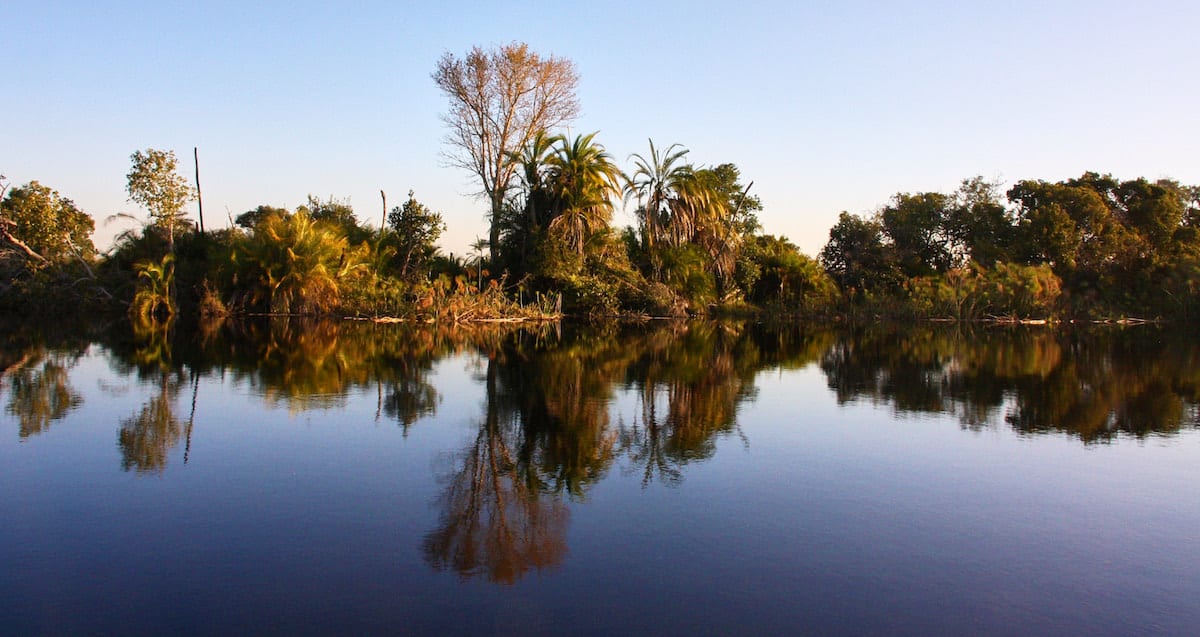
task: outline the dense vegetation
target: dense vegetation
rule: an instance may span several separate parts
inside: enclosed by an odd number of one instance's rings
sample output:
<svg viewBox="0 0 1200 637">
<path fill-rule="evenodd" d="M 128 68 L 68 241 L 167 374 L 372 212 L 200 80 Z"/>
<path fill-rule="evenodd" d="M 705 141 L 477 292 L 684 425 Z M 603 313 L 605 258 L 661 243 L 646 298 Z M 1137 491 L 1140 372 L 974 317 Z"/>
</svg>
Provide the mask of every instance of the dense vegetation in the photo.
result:
<svg viewBox="0 0 1200 637">
<path fill-rule="evenodd" d="M 688 150 L 676 144 L 631 155 L 625 172 L 592 133 L 570 137 L 549 130 L 567 123 L 578 113 L 577 74 L 570 60 L 540 56 L 521 43 L 442 58 L 432 77 L 450 101 L 445 119 L 454 163 L 474 175 L 488 204 L 488 239 L 477 241 L 470 259 L 440 255 L 435 245 L 445 227 L 441 216 L 410 195 L 405 203 L 388 211 L 379 230 L 362 225 L 346 201 L 313 198 L 294 210 L 261 205 L 238 216 L 234 227 L 206 232 L 195 229 L 182 210 L 199 193 L 178 172 L 174 153 L 152 149 L 133 153 L 127 184 L 129 198 L 146 208 L 149 220 L 100 255 L 91 242 L 94 221 L 71 201 L 37 182 L 0 190 L 0 307 L 11 312 L 116 309 L 144 322 L 166 320 L 179 313 L 219 316 L 231 313 L 336 314 L 436 321 L 559 315 L 697 315 L 711 312 L 956 318 L 1091 317 L 1192 318 L 1200 308 L 1200 189 L 1165 180 L 1122 180 L 1093 172 L 1062 182 L 1019 181 L 1002 200 L 998 185 L 968 178 L 956 193 L 900 193 L 870 217 L 842 213 L 818 259 L 803 254 L 785 238 L 763 234 L 757 218 L 764 206 L 732 162 L 700 167 L 687 161 Z M 617 229 L 611 222 L 617 207 L 632 205 L 637 224 Z"/>
<path fill-rule="evenodd" d="M 842 213 L 819 259 L 837 282 L 848 308 L 902 311 L 921 316 L 972 318 L 983 316 L 1122 316 L 1191 318 L 1197 312 L 1197 277 L 1200 273 L 1200 188 L 1183 186 L 1171 180 L 1120 179 L 1089 172 L 1078 178 L 1057 182 L 1026 180 L 1016 183 L 1001 201 L 997 186 L 976 178 L 964 181 L 957 193 L 900 193 L 870 219 Z"/>
</svg>

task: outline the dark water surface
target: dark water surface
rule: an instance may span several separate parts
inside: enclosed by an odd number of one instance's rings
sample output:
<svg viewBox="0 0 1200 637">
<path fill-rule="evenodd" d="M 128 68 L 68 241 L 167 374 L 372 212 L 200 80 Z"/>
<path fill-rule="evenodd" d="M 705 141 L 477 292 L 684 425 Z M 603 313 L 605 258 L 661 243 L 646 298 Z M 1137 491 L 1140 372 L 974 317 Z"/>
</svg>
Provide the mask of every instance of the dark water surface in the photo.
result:
<svg viewBox="0 0 1200 637">
<path fill-rule="evenodd" d="M 1084 330 L 878 327 L 853 331 L 703 323 L 618 327 L 473 328 L 456 332 L 352 323 L 265 322 L 199 330 L 81 331 L 57 339 L 9 329 L 0 352 L 0 628 L 3 634 L 495 634 L 664 635 L 746 634 L 1195 635 L 1200 621 L 1200 343 L 1153 328 Z"/>
</svg>

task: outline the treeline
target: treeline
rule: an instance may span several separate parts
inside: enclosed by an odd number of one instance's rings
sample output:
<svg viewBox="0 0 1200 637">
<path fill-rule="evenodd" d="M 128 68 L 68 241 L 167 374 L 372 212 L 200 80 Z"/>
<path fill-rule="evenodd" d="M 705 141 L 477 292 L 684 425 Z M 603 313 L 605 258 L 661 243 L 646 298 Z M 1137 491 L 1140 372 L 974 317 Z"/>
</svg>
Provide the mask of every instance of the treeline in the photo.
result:
<svg viewBox="0 0 1200 637">
<path fill-rule="evenodd" d="M 144 204 L 150 220 L 118 236 L 111 251 L 99 254 L 91 239 L 95 221 L 67 198 L 35 181 L 0 191 L 0 308 L 15 313 L 70 312 L 127 312 L 138 321 L 163 321 L 181 313 L 203 316 L 256 313 L 324 315 L 339 313 L 460 321 L 473 315 L 516 316 L 547 313 L 549 303 L 533 294 L 522 304 L 482 278 L 483 264 L 438 255 L 434 244 L 445 227 L 439 215 L 417 201 L 411 191 L 406 202 L 389 210 L 383 230 L 364 227 L 346 202 L 309 196 L 307 202 L 292 210 L 262 205 L 237 216 L 233 227 L 201 232 L 183 213 L 183 207 L 195 198 L 195 190 L 178 174 L 175 154 L 152 149 L 134 154 L 127 187 L 132 200 Z"/>
<path fill-rule="evenodd" d="M 838 284 L 847 310 L 967 319 L 991 316 L 1193 318 L 1198 310 L 1197 279 L 1200 274 L 1200 188 L 1166 180 L 1151 182 L 1143 178 L 1125 181 L 1092 172 L 1061 182 L 1018 181 L 1002 200 L 997 186 L 977 177 L 965 181 L 956 193 L 900 193 L 870 218 L 842 213 L 819 259 Z"/>
<path fill-rule="evenodd" d="M 1098 317 L 1193 318 L 1200 307 L 1200 189 L 1165 180 L 1121 180 L 1093 173 L 1062 182 L 1020 181 L 1001 198 L 997 185 L 970 178 L 954 193 L 900 193 L 871 217 L 842 213 L 817 261 L 783 238 L 761 234 L 757 215 L 763 208 L 732 163 L 700 168 L 685 162 L 687 151 L 677 146 L 633 156 L 633 173 L 624 174 L 592 134 L 569 138 L 541 134 L 514 159 L 521 171 L 498 219 L 497 246 L 480 240 L 466 259 L 440 254 L 435 243 L 446 227 L 440 215 L 410 196 L 388 212 L 381 230 L 362 225 L 348 202 L 313 197 L 293 210 L 263 205 L 237 216 L 232 227 L 200 233 L 181 213 L 193 192 L 177 173 L 173 153 L 150 150 L 135 154 L 129 184 L 131 198 L 144 186 L 159 198 L 144 197 L 151 221 L 119 236 L 112 250 L 100 255 L 90 241 L 95 222 L 69 199 L 36 182 L 6 189 L 0 204 L 0 305 L 9 311 L 125 310 L 140 320 L 160 320 L 181 312 L 208 317 L 232 313 L 335 314 L 457 322 L 477 318 L 553 316 L 560 312 L 597 315 L 690 315 L 720 312 L 973 319 Z M 620 201 L 635 201 L 636 225 L 619 230 L 610 223 Z M 147 178 L 137 158 L 154 156 L 155 166 Z"/>
<path fill-rule="evenodd" d="M 446 227 L 441 216 L 413 196 L 389 211 L 380 229 L 365 227 L 345 200 L 312 198 L 294 210 L 262 205 L 236 216 L 232 227 L 200 232 L 182 212 L 196 192 L 178 173 L 174 153 L 151 149 L 134 153 L 127 185 L 130 198 L 146 207 L 150 219 L 118 237 L 111 251 L 100 255 L 90 239 L 95 222 L 69 199 L 36 182 L 7 189 L 0 206 L 6 248 L 0 258 L 4 278 L 0 302 L 9 311 L 126 310 L 139 321 L 162 320 L 178 314 L 217 316 L 233 313 L 334 314 L 455 322 L 478 318 L 555 316 L 563 312 L 584 315 L 682 315 L 704 313 L 714 307 L 779 307 L 790 311 L 828 307 L 837 292 L 818 264 L 785 239 L 759 234 L 756 214 L 763 204 L 741 184 L 737 166 L 696 167 L 683 161 L 688 151 L 677 146 L 634 156 L 636 170 L 626 177 L 591 134 L 569 139 L 540 133 L 513 161 L 521 173 L 498 218 L 497 246 L 480 240 L 466 259 L 441 254 L 435 244 Z M 617 230 L 611 226 L 612 214 L 624 198 L 637 201 L 638 226 Z"/>
<path fill-rule="evenodd" d="M 488 205 L 488 238 L 476 241 L 467 259 L 439 254 L 435 243 L 446 228 L 441 216 L 414 198 L 385 212 L 378 230 L 362 225 L 347 202 L 312 197 L 294 210 L 261 205 L 238 216 L 232 228 L 206 232 L 186 219 L 182 209 L 199 194 L 177 170 L 175 154 L 152 149 L 134 152 L 126 186 L 131 200 L 145 207 L 150 221 L 120 236 L 111 251 L 98 255 L 90 238 L 95 223 L 68 199 L 35 181 L 10 190 L 0 176 L 0 307 L 8 311 L 126 308 L 138 321 L 162 320 L 182 312 L 212 317 L 230 313 L 335 314 L 453 322 L 484 318 L 590 315 L 685 316 L 712 312 L 955 318 L 1154 317 L 1192 318 L 1200 307 L 1200 189 L 1165 180 L 1120 180 L 1093 172 L 1064 182 L 1021 181 L 1002 200 L 997 186 L 974 177 L 953 193 L 901 193 L 869 218 L 842 213 L 817 261 L 784 238 L 762 234 L 758 216 L 764 206 L 734 164 L 694 165 L 679 144 L 631 155 L 625 172 L 593 135 L 554 135 L 579 114 L 578 75 L 571 60 L 538 54 L 521 42 L 485 49 L 475 47 L 462 58 L 446 53 L 431 76 L 449 102 L 444 119 L 452 163 L 471 173 Z M 632 204 L 636 224 L 622 229 L 611 225 L 616 208 Z"/>
</svg>

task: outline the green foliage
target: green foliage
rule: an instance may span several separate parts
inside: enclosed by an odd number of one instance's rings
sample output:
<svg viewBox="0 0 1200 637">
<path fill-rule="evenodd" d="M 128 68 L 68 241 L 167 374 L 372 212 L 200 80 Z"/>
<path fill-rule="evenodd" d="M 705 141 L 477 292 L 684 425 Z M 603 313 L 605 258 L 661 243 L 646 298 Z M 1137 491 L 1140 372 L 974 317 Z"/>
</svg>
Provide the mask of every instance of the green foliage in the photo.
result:
<svg viewBox="0 0 1200 637">
<path fill-rule="evenodd" d="M 1015 219 L 999 199 L 999 184 L 987 182 L 978 177 L 964 180 L 955 195 L 944 224 L 944 232 L 949 241 L 948 249 L 951 255 L 953 267 L 962 267 L 967 260 L 986 265 L 1011 261 L 1016 238 Z"/>
<path fill-rule="evenodd" d="M 740 279 L 748 291 L 747 300 L 764 307 L 771 307 L 788 312 L 819 312 L 831 309 L 837 298 L 837 290 L 835 282 L 817 261 L 801 253 L 796 246 L 783 238 L 766 235 L 755 237 L 745 251 L 746 257 L 740 265 Z"/>
<path fill-rule="evenodd" d="M 916 194 L 900 193 L 893 198 L 892 203 L 882 209 L 879 216 L 884 231 L 891 242 L 890 248 L 896 263 L 906 277 L 922 276 L 947 270 L 953 262 L 945 229 L 952 198 L 942 194 L 926 192 Z"/>
<path fill-rule="evenodd" d="M 895 264 L 893 255 L 885 246 L 883 238 L 883 226 L 878 222 L 842 212 L 837 223 L 830 229 L 830 238 L 820 254 L 819 261 L 847 295 L 853 299 L 870 290 L 877 289 L 886 289 L 899 281 L 900 273 Z"/>
<path fill-rule="evenodd" d="M 731 163 L 724 163 L 706 170 L 711 187 L 725 203 L 725 207 L 730 211 L 741 235 L 752 235 L 762 228 L 756 214 L 764 209 L 761 199 L 756 195 L 749 192 L 752 184 L 744 186 L 741 183 L 741 173 L 739 168 Z"/>
<path fill-rule="evenodd" d="M 393 208 L 388 216 L 388 224 L 395 234 L 388 238 L 395 243 L 399 264 L 398 274 L 401 279 L 410 279 L 436 251 L 435 242 L 446 229 L 441 214 L 433 211 L 415 199 L 413 191 L 409 191 L 407 200 L 402 206 Z"/>
<path fill-rule="evenodd" d="M 263 301 L 272 313 L 318 314 L 328 313 L 338 306 L 341 284 L 348 278 L 364 271 L 369 249 L 365 244 L 353 248 L 337 226 L 315 220 L 302 210 L 287 217 L 267 216 L 241 244 L 234 257 L 241 266 L 243 275 L 253 283 L 248 301 L 250 306 Z"/>
<path fill-rule="evenodd" d="M 75 256 L 89 260 L 93 258 L 95 251 L 91 238 L 95 223 L 90 215 L 83 212 L 69 199 L 36 181 L 32 181 L 24 186 L 11 188 L 0 203 L 0 223 L 16 238 L 46 260 L 32 265 L 65 261 Z"/>
<path fill-rule="evenodd" d="M 346 229 L 358 226 L 357 218 L 351 206 L 347 200 L 340 200 L 331 196 L 324 200 L 310 194 L 305 204 L 297 208 L 297 212 L 303 212 L 307 214 L 315 221 L 328 223 Z"/>
<path fill-rule="evenodd" d="M 584 245 L 593 233 L 608 226 L 614 206 L 614 201 L 620 192 L 619 181 L 620 172 L 602 146 L 594 142 L 595 133 L 578 136 L 570 143 L 566 137 L 560 136 L 551 141 L 558 146 L 546 160 L 548 168 L 545 180 L 556 210 L 548 225 L 549 230 L 557 233 L 581 255 L 584 251 Z"/>
<path fill-rule="evenodd" d="M 944 317 L 969 320 L 985 317 L 1030 318 L 1049 318 L 1055 316 L 1061 291 L 1061 282 L 1048 265 L 1026 266 L 1017 264 L 999 263 L 992 268 L 984 268 L 977 265 L 951 270 L 943 274 L 914 278 L 906 283 L 910 304 L 907 309 L 919 318 Z"/>
<path fill-rule="evenodd" d="M 663 281 L 686 298 L 691 308 L 695 310 L 703 309 L 717 300 L 717 291 L 716 280 L 707 267 L 706 255 L 699 246 L 692 244 L 685 244 L 678 246 L 663 246 L 658 249 Z"/>
<path fill-rule="evenodd" d="M 176 234 L 190 226 L 183 216 L 183 206 L 195 198 L 196 192 L 186 179 L 177 173 L 177 160 L 173 151 L 163 151 L 150 148 L 145 151 L 135 151 L 131 156 L 132 165 L 127 177 L 127 190 L 130 200 L 143 206 L 148 210 L 153 224 L 166 238 L 169 249 L 173 250 Z"/>
<path fill-rule="evenodd" d="M 113 296 L 97 281 L 94 261 L 95 251 L 90 236 L 94 224 L 91 217 L 81 211 L 68 199 L 35 181 L 21 187 L 11 188 L 0 174 L 0 307 L 5 311 L 27 316 L 42 313 L 61 314 L 64 307 L 89 311 Z"/>
<path fill-rule="evenodd" d="M 283 208 L 266 205 L 260 205 L 255 208 L 239 215 L 235 220 L 236 225 L 247 230 L 251 230 L 269 216 L 287 216 L 290 214 L 287 209 Z"/>
<path fill-rule="evenodd" d="M 511 159 L 542 132 L 572 120 L 579 113 L 579 103 L 575 93 L 579 78 L 573 62 L 564 58 L 540 55 L 523 43 L 514 42 L 486 50 L 476 46 L 461 59 L 447 52 L 440 60 L 432 77 L 449 101 L 449 110 L 442 118 L 450 130 L 446 140 L 458 152 L 450 157 L 452 164 L 471 172 L 479 180 L 480 194 L 489 200 L 489 236 L 490 262 L 498 262 L 501 227 L 510 188 L 515 182 L 519 165 Z"/>
<path fill-rule="evenodd" d="M 296 213 L 303 212 L 308 214 L 313 220 L 337 227 L 346 237 L 350 244 L 355 245 L 359 244 L 370 239 L 374 234 L 371 230 L 359 225 L 358 220 L 348 200 L 337 199 L 331 196 L 324 200 L 309 194 L 306 203 L 296 208 Z"/>
<path fill-rule="evenodd" d="M 135 267 L 138 280 L 137 289 L 129 308 L 130 315 L 136 321 L 148 323 L 174 316 L 176 309 L 174 284 L 175 280 L 175 255 L 167 254 L 159 262 L 145 261 L 138 263 Z"/>
<path fill-rule="evenodd" d="M 637 199 L 638 222 L 643 242 L 649 251 L 662 239 L 670 219 L 669 202 L 681 184 L 691 174 L 691 166 L 682 162 L 683 158 L 690 151 L 674 143 L 661 153 L 650 139 L 650 151 L 648 159 L 636 153 L 631 156 L 635 163 L 635 170 L 629 177 L 625 188 L 626 196 Z"/>
<path fill-rule="evenodd" d="M 1055 183 L 1030 180 L 1020 181 L 1007 192 L 1010 209 L 998 202 L 995 185 L 978 178 L 966 180 L 953 196 L 936 193 L 898 194 L 874 222 L 843 213 L 820 259 L 853 301 L 862 306 L 869 295 L 875 304 L 901 306 L 922 315 L 971 316 L 984 312 L 1003 316 L 1060 313 L 1075 315 L 1124 315 L 1132 313 L 1154 316 L 1191 313 L 1195 292 L 1185 283 L 1192 264 L 1200 257 L 1200 234 L 1195 224 L 1200 206 L 1199 191 L 1165 179 L 1152 183 L 1143 179 L 1122 182 L 1108 175 L 1086 173 L 1078 178 Z M 971 291 L 978 276 L 958 271 L 972 263 L 987 267 L 970 269 L 999 287 Z"/>
</svg>

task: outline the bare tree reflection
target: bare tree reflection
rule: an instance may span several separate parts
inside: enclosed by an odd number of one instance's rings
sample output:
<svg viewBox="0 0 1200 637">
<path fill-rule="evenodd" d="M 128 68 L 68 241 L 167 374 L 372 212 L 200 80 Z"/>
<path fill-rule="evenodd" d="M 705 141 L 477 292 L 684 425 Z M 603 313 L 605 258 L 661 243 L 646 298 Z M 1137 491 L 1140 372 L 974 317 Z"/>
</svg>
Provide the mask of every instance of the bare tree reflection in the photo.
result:
<svg viewBox="0 0 1200 637">
<path fill-rule="evenodd" d="M 463 577 L 481 576 L 492 582 L 512 583 L 531 570 L 549 569 L 560 563 L 567 551 L 566 539 L 569 511 L 561 499 L 537 489 L 537 480 L 520 470 L 515 458 L 513 436 L 520 431 L 502 417 L 498 387 L 498 365 L 494 355 L 488 358 L 486 377 L 486 415 L 473 444 L 458 457 L 439 502 L 442 510 L 438 528 L 426 536 L 422 546 L 427 560 L 436 570 L 452 570 Z"/>
</svg>

